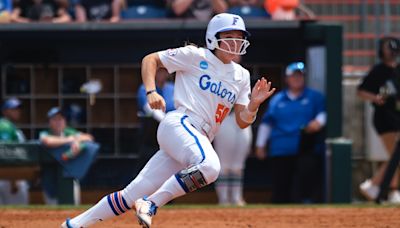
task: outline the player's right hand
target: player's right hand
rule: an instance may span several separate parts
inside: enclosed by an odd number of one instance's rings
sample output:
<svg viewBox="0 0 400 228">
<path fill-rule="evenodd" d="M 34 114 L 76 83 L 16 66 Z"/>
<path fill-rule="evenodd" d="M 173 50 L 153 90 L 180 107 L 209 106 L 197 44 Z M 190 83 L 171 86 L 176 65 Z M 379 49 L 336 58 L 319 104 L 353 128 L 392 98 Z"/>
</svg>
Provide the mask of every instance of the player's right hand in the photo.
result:
<svg viewBox="0 0 400 228">
<path fill-rule="evenodd" d="M 147 95 L 147 99 L 148 103 L 152 109 L 159 109 L 165 112 L 166 108 L 166 104 L 164 98 L 156 92 L 150 93 L 152 94 Z"/>
</svg>

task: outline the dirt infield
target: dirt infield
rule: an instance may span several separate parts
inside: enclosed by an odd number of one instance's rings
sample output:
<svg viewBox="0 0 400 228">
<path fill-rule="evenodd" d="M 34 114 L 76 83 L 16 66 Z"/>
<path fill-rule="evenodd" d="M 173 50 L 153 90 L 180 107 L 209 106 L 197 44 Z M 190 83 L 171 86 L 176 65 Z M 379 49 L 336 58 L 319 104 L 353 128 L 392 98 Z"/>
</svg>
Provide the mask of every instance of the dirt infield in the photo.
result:
<svg viewBox="0 0 400 228">
<path fill-rule="evenodd" d="M 400 227 L 400 208 L 384 207 L 363 207 L 359 208 L 353 207 L 299 207 L 277 207 L 223 208 L 170 208 L 162 208 L 154 219 L 154 227 L 175 227 L 224 227 L 228 228 L 241 227 L 272 227 L 276 228 L 297 227 L 391 227 Z M 0 228 L 29 228 L 33 227 L 37 228 L 58 227 L 65 218 L 78 214 L 81 210 L 41 209 L 3 209 L 0 209 Z M 113 227 L 118 228 L 139 227 L 131 211 L 117 218 L 100 223 L 93 227 L 105 228 Z"/>
</svg>

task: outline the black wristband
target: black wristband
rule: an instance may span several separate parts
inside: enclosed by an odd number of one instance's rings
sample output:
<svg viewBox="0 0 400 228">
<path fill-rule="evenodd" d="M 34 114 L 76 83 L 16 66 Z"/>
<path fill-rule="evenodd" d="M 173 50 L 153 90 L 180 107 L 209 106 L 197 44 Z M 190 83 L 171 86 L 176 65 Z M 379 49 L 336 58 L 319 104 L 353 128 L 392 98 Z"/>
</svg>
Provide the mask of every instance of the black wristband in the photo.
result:
<svg viewBox="0 0 400 228">
<path fill-rule="evenodd" d="M 154 90 L 151 90 L 146 92 L 146 96 L 154 92 L 156 92 L 155 88 Z"/>
</svg>

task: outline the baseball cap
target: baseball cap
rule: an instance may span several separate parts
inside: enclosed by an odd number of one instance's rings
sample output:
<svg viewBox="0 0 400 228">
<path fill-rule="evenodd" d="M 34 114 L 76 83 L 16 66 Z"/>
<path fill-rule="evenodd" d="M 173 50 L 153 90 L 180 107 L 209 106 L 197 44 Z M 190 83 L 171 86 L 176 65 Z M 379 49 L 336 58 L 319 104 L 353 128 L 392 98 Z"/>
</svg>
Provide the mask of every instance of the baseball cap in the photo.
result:
<svg viewBox="0 0 400 228">
<path fill-rule="evenodd" d="M 64 114 L 61 108 L 57 107 L 54 107 L 50 109 L 47 114 L 47 118 L 49 118 L 49 119 L 57 115 L 58 114 L 60 114 L 64 116 Z"/>
<path fill-rule="evenodd" d="M 295 72 L 298 71 L 302 73 L 305 73 L 305 66 L 303 62 L 296 62 L 289 64 L 286 69 L 285 74 L 286 72 L 286 76 L 290 76 L 291 75 Z"/>
<path fill-rule="evenodd" d="M 8 99 L 4 102 L 2 106 L 2 110 L 10 109 L 14 109 L 19 107 L 22 104 L 20 100 L 16 98 L 10 98 Z"/>
</svg>

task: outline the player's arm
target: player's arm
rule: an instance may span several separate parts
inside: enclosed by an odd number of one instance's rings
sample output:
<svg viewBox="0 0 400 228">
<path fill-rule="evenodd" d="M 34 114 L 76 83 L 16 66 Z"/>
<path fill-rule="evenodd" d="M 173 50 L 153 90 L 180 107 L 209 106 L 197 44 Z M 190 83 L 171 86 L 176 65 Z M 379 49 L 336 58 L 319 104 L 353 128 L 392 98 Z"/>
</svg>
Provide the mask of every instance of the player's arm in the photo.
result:
<svg viewBox="0 0 400 228">
<path fill-rule="evenodd" d="M 47 135 L 40 138 L 41 141 L 45 146 L 50 147 L 52 148 L 61 146 L 67 144 L 72 143 L 75 141 L 75 137 L 71 136 L 67 137 L 63 137 Z"/>
<path fill-rule="evenodd" d="M 316 93 L 312 100 L 313 107 L 316 112 L 315 118 L 310 121 L 307 125 L 305 129 L 304 129 L 306 133 L 314 133 L 320 131 L 326 124 L 327 116 L 325 108 L 325 100 L 322 94 Z"/>
<path fill-rule="evenodd" d="M 153 53 L 144 57 L 142 61 L 142 68 L 141 70 L 143 83 L 146 91 L 147 101 L 151 108 L 154 109 L 159 109 L 165 112 L 166 106 L 166 105 L 165 101 L 163 97 L 157 93 L 155 81 L 157 69 L 160 68 L 164 68 L 159 56 L 158 53 Z"/>
<path fill-rule="evenodd" d="M 235 104 L 234 111 L 235 109 L 235 115 L 236 121 L 239 127 L 243 129 L 247 127 L 252 124 L 255 120 L 259 106 L 263 102 L 275 92 L 275 88 L 271 88 L 271 82 L 269 82 L 264 78 L 261 79 L 256 82 L 251 93 L 250 101 L 247 106 L 239 104 Z"/>
<path fill-rule="evenodd" d="M 21 8 L 18 6 L 16 8 L 15 6 L 13 10 L 12 11 L 11 16 L 11 20 L 12 22 L 23 23 L 27 23 L 31 21 L 29 20 L 31 19 L 27 18 L 21 16 L 22 12 Z"/>
<path fill-rule="evenodd" d="M 79 132 L 79 133 L 75 135 L 75 139 L 79 142 L 92 141 L 94 141 L 94 139 L 92 135 L 87 133 Z"/>
<path fill-rule="evenodd" d="M 259 125 L 257 133 L 255 153 L 256 157 L 260 160 L 264 160 L 266 157 L 266 145 L 270 135 L 271 131 L 271 127 L 270 125 L 266 123 L 263 123 Z"/>
<path fill-rule="evenodd" d="M 366 101 L 369 101 L 378 105 L 383 105 L 385 102 L 385 100 L 383 96 L 379 94 L 375 94 L 371 92 L 369 92 L 365 90 L 360 89 L 357 91 L 357 95 L 361 98 Z"/>
<path fill-rule="evenodd" d="M 76 3 L 75 9 L 75 13 L 76 21 L 79 22 L 86 22 L 87 20 L 86 11 L 84 7 L 85 6 L 82 6 L 79 2 L 77 5 Z"/>
<path fill-rule="evenodd" d="M 123 2 L 120 0 L 113 0 L 111 6 L 112 4 L 112 15 L 110 19 L 110 22 L 119 22 L 120 20 L 120 18 L 121 10 L 123 6 Z"/>
</svg>

